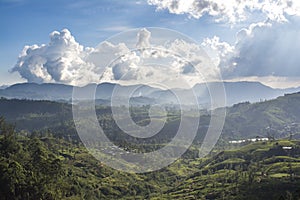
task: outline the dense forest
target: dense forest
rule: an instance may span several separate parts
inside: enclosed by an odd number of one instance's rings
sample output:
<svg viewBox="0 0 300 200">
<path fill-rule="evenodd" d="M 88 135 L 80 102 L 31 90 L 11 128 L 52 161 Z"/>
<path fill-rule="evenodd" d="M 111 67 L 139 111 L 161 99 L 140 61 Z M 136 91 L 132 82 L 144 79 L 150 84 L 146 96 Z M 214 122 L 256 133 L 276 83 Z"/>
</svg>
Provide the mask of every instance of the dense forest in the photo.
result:
<svg viewBox="0 0 300 200">
<path fill-rule="evenodd" d="M 265 142 L 257 142 L 239 146 L 232 146 L 227 150 L 212 154 L 204 158 L 190 158 L 186 155 L 168 167 L 155 172 L 140 174 L 131 174 L 114 170 L 92 157 L 80 143 L 76 144 L 63 139 L 56 138 L 50 133 L 46 136 L 35 134 L 28 136 L 23 136 L 14 131 L 14 126 L 7 124 L 2 117 L 0 123 L 1 136 L 0 141 L 0 199 L 6 200 L 15 199 L 296 199 L 300 198 L 300 141 L 280 140 Z M 291 146 L 292 150 L 283 150 L 284 146 Z"/>
</svg>

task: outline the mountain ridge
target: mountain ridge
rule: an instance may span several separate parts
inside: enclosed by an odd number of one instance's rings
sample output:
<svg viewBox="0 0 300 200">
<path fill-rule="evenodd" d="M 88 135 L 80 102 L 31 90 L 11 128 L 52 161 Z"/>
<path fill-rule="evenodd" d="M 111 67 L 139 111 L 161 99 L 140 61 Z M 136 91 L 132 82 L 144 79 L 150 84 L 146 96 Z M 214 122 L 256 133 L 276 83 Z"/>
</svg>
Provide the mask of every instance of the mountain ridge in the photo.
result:
<svg viewBox="0 0 300 200">
<path fill-rule="evenodd" d="M 165 90 L 142 84 L 130 85 L 122 85 L 115 83 L 104 82 L 104 83 L 97 84 L 97 88 L 95 98 L 104 101 L 111 101 L 113 90 L 117 89 L 118 93 L 114 93 L 114 97 L 118 99 L 123 99 L 129 96 L 134 97 L 139 102 L 144 102 L 144 104 L 151 104 L 155 103 L 160 104 L 179 104 L 172 90 L 184 97 L 182 104 L 190 105 L 190 98 L 194 98 L 188 89 L 176 88 L 169 90 Z M 88 86 L 80 87 L 70 85 L 53 83 L 45 83 L 41 84 L 35 83 L 19 83 L 0 90 L 0 97 L 16 99 L 46 100 L 59 101 L 71 101 L 74 87 L 79 88 L 89 87 Z M 300 91 L 300 88 L 275 89 L 258 82 L 252 82 L 243 81 L 239 82 L 223 82 L 227 101 L 226 107 L 237 103 L 249 101 L 250 102 L 259 102 L 259 101 L 272 99 L 287 93 L 294 93 Z M 210 104 L 210 93 L 209 89 L 220 86 L 220 82 L 211 82 L 207 83 L 200 83 L 195 85 L 191 88 L 198 99 L 199 104 L 208 105 Z M 139 97 L 143 98 L 143 101 L 138 100 Z"/>
</svg>

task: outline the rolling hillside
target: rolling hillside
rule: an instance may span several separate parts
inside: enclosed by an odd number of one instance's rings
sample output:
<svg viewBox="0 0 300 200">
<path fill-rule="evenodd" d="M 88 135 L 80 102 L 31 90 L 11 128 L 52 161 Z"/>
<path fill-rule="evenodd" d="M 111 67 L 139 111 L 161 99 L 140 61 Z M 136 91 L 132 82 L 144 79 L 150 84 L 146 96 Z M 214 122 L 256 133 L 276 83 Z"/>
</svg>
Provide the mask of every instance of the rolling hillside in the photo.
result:
<svg viewBox="0 0 300 200">
<path fill-rule="evenodd" d="M 276 200 L 287 199 L 300 199 L 300 142 L 283 140 L 253 143 L 240 147 L 228 147 L 229 150 L 217 152 L 204 158 L 181 158 L 169 166 L 158 171 L 142 174 L 130 174 L 114 170 L 92 157 L 81 144 L 75 143 L 54 137 L 48 132 L 47 136 L 34 135 L 27 137 L 14 132 L 1 118 L 0 121 L 0 199 L 6 200 L 15 199 L 74 199 L 88 199 L 92 200 L 101 199 L 205 199 L 272 199 Z M 284 150 L 283 147 L 291 147 L 291 150 Z"/>
<path fill-rule="evenodd" d="M 296 93 L 294 94 L 288 94 L 284 96 L 279 97 L 273 100 L 256 103 L 252 104 L 248 103 L 243 103 L 237 104 L 227 109 L 227 113 L 226 122 L 224 127 L 224 131 L 226 134 L 235 138 L 237 137 L 241 138 L 246 137 L 248 138 L 258 136 L 267 136 L 270 134 L 275 137 L 286 137 L 290 131 L 296 132 L 293 134 L 300 134 L 300 93 Z"/>
<path fill-rule="evenodd" d="M 265 137 L 271 136 L 277 138 L 281 138 L 288 137 L 291 130 L 293 133 L 295 138 L 299 138 L 300 130 L 299 124 L 300 114 L 300 92 L 279 97 L 273 100 L 250 104 L 252 103 L 239 103 L 227 108 L 227 115 L 222 135 L 222 139 L 229 140 L 251 138 L 258 136 Z M 66 126 L 73 130 L 71 134 L 76 135 L 72 118 L 72 109 L 70 104 L 57 102 L 45 101 L 17 100 L 0 99 L 0 116 L 4 116 L 8 121 L 16 125 L 18 130 L 26 130 L 30 131 L 37 130 L 44 130 L 49 129 L 58 130 Z M 108 106 L 101 106 L 97 108 L 97 113 L 99 119 L 104 118 L 113 125 L 113 121 L 110 109 Z M 210 117 L 208 112 L 204 112 L 200 120 L 201 129 L 199 133 L 203 132 L 208 125 Z M 180 122 L 179 115 L 175 113 L 172 118 L 172 122 L 176 128 Z M 139 107 L 139 112 L 148 113 L 147 107 Z M 149 99 L 146 98 L 142 98 L 135 101 L 141 104 Z M 107 101 L 105 105 L 109 105 Z"/>
</svg>

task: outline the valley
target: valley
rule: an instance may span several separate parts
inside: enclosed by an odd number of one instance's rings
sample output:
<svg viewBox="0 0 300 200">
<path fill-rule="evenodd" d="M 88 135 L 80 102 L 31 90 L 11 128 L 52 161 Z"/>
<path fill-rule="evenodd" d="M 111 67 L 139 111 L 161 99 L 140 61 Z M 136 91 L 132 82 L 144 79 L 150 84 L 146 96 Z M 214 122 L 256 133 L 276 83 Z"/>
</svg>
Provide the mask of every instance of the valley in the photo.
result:
<svg viewBox="0 0 300 200">
<path fill-rule="evenodd" d="M 157 171 L 141 174 L 133 174 L 114 170 L 92 156 L 81 143 L 76 131 L 72 116 L 72 105 L 67 103 L 37 100 L 0 99 L 1 126 L 0 145 L 0 193 L 1 199 L 61 199 L 194 199 L 298 199 L 300 195 L 300 143 L 298 139 L 300 134 L 299 118 L 300 93 L 295 93 L 282 96 L 272 100 L 252 104 L 248 102 L 237 104 L 226 108 L 227 115 L 223 131 L 217 144 L 210 154 L 203 158 L 199 157 L 199 150 L 208 126 L 210 118 L 210 110 L 202 110 L 199 129 L 192 145 L 181 158 L 167 167 Z M 176 107 L 168 107 L 167 122 L 162 130 L 156 135 L 150 138 L 137 140 L 123 133 L 114 122 L 110 106 L 98 105 L 96 109 L 97 117 L 107 136 L 115 145 L 102 150 L 112 156 L 124 156 L 120 149 L 124 149 L 128 152 L 150 152 L 161 148 L 172 139 L 180 123 L 180 113 Z M 148 106 L 131 107 L 131 115 L 136 123 L 141 125 L 149 123 Z M 231 140 L 246 140 L 241 143 L 232 143 Z M 261 142 L 259 138 L 269 138 Z"/>
</svg>

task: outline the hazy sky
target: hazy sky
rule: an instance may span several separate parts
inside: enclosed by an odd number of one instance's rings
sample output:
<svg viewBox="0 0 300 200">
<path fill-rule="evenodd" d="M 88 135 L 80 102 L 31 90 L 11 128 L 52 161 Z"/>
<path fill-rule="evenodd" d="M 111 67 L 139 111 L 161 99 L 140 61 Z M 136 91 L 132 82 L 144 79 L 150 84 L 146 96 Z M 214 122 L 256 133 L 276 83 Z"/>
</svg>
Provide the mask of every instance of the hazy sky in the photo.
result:
<svg viewBox="0 0 300 200">
<path fill-rule="evenodd" d="M 71 83 L 68 74 L 75 74 L 69 70 L 79 70 L 81 74 L 95 69 L 82 55 L 91 54 L 91 50 L 86 47 L 95 47 L 104 40 L 115 34 L 132 28 L 149 27 L 160 27 L 174 29 L 189 36 L 203 46 L 213 56 L 219 71 L 225 80 L 241 80 L 260 81 L 274 87 L 281 87 L 300 86 L 300 33 L 300 2 L 296 0 L 256 0 L 252 1 L 244 0 L 168 0 L 128 1 L 106 0 L 77 1 L 73 0 L 64 1 L 11 0 L 0 0 L 0 24 L 1 28 L 0 43 L 0 84 L 10 84 L 22 81 Z M 131 68 L 132 63 L 114 68 L 118 74 L 125 69 Z M 68 41 L 68 46 L 62 45 L 60 41 Z M 188 51 L 192 51 L 190 46 L 185 46 Z M 73 68 L 66 65 L 79 66 Z M 122 47 L 112 47 L 120 50 Z M 67 50 L 69 54 L 62 53 Z M 21 79 L 19 73 L 25 78 Z M 15 73 L 9 73 L 13 69 Z M 116 74 L 111 75 L 116 78 Z"/>
</svg>

